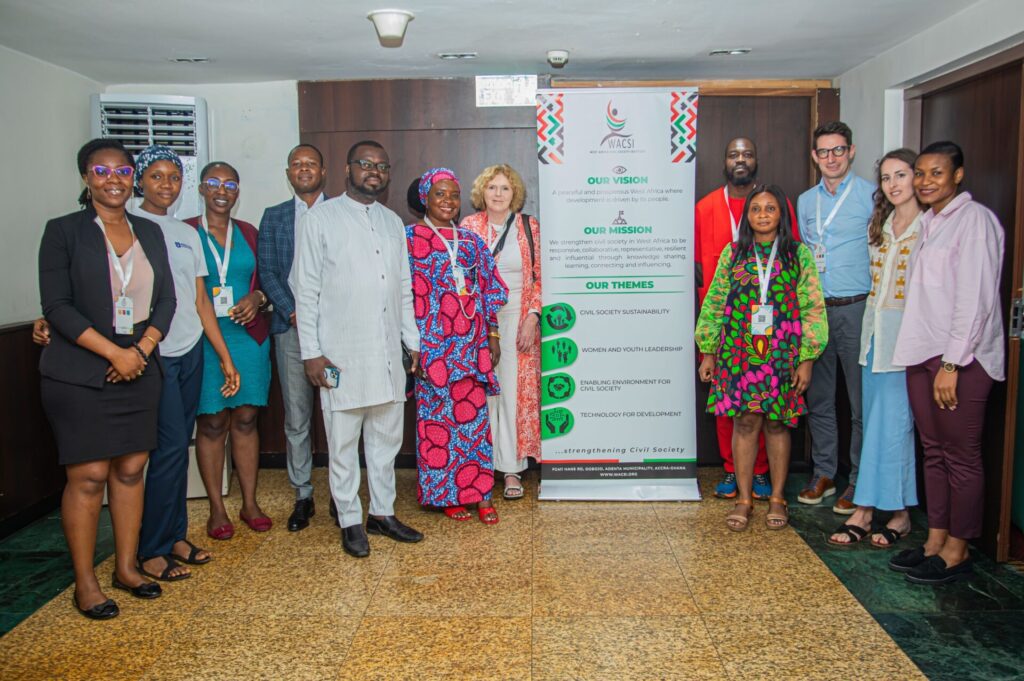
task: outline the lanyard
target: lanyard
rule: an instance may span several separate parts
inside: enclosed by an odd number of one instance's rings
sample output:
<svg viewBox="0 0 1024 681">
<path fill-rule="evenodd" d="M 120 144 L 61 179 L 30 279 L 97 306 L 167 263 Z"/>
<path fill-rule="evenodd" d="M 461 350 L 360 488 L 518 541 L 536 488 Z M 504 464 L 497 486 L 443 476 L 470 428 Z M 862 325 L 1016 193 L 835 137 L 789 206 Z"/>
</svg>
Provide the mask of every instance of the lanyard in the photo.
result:
<svg viewBox="0 0 1024 681">
<path fill-rule="evenodd" d="M 488 246 L 492 253 L 492 257 L 496 258 L 503 248 L 509 231 L 516 218 L 516 214 L 511 212 L 505 222 L 504 228 L 499 232 L 493 228 L 493 225 L 488 221 L 489 234 L 494 231 L 493 239 L 489 241 Z"/>
<path fill-rule="evenodd" d="M 778 239 L 776 236 L 765 268 L 762 268 L 761 260 L 755 243 L 754 248 L 754 256 L 758 274 L 759 291 L 760 297 L 759 301 L 761 306 L 766 305 L 771 276 L 772 276 L 774 263 L 777 255 Z"/>
<path fill-rule="evenodd" d="M 106 233 L 105 226 L 101 218 L 97 216 L 95 222 L 100 228 L 103 235 L 111 262 L 114 269 L 121 282 L 120 294 L 119 297 L 124 297 L 134 270 L 134 260 L 135 254 L 133 249 L 135 242 L 135 237 L 133 228 L 129 220 L 125 217 L 132 239 L 131 254 L 129 258 L 127 270 L 124 269 L 121 262 L 114 249 Z"/>
<path fill-rule="evenodd" d="M 818 237 L 818 249 L 824 249 L 824 232 L 834 219 L 839 210 L 852 190 L 854 183 L 852 177 L 850 182 L 830 212 L 823 225 L 821 218 L 821 195 L 819 190 L 816 194 L 816 229 Z"/>
<path fill-rule="evenodd" d="M 732 212 L 728 192 L 728 187 L 723 185 L 723 195 L 727 213 L 730 219 L 733 243 L 739 240 L 739 226 Z"/>
<path fill-rule="evenodd" d="M 457 268 L 457 257 L 459 242 L 458 228 L 451 222 L 451 226 L 454 238 L 452 242 L 442 236 L 437 228 L 428 217 L 424 216 L 424 220 L 426 224 L 443 243 L 448 254 L 451 265 L 453 277 Z"/>
<path fill-rule="evenodd" d="M 200 225 L 203 229 L 206 235 L 211 252 L 216 263 L 221 287 L 226 287 L 226 279 L 231 255 L 233 230 L 233 224 L 229 219 L 224 249 L 225 253 L 223 261 L 218 252 L 217 246 L 208 228 L 200 221 Z"/>
</svg>

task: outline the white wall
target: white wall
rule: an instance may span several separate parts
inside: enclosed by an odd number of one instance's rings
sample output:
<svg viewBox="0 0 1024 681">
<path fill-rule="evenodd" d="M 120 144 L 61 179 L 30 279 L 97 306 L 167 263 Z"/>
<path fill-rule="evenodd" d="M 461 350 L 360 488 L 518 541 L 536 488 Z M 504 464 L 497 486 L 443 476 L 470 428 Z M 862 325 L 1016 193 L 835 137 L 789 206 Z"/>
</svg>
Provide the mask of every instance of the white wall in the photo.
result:
<svg viewBox="0 0 1024 681">
<path fill-rule="evenodd" d="M 241 191 L 233 216 L 257 225 L 265 208 L 278 203 L 291 196 L 291 189 L 285 177 L 286 155 L 299 141 L 297 81 L 275 81 L 261 83 L 180 85 L 120 84 L 107 86 L 106 93 L 158 94 L 200 96 L 207 100 L 211 139 L 210 160 L 226 160 L 239 170 Z"/>
<path fill-rule="evenodd" d="M 902 144 L 902 90 L 1024 42 L 1024 0 L 982 0 L 863 64 L 839 76 L 837 84 L 841 91 L 841 117 L 853 130 L 858 154 L 853 166 L 857 173 L 866 178 L 873 177 L 875 161 L 888 150 Z"/>
<path fill-rule="evenodd" d="M 75 211 L 82 186 L 76 167 L 76 152 L 89 137 L 89 95 L 102 91 L 102 84 L 67 70 L 0 46 L 0 200 L 3 210 L 0 227 L 0 325 L 31 320 L 40 315 L 37 263 L 39 241 L 47 219 Z"/>
</svg>

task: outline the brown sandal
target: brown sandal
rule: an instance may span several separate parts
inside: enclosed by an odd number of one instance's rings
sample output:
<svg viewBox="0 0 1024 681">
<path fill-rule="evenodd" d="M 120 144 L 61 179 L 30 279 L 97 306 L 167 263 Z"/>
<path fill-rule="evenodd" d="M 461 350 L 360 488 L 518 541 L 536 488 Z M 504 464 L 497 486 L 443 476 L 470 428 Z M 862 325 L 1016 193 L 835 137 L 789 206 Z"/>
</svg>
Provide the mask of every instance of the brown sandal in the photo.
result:
<svg viewBox="0 0 1024 681">
<path fill-rule="evenodd" d="M 734 502 L 737 506 L 744 505 L 748 507 L 747 512 L 741 515 L 736 512 L 736 508 L 733 509 L 733 513 L 729 514 L 726 518 L 726 526 L 732 531 L 737 532 L 741 532 L 747 529 L 752 511 L 752 502 L 749 500 L 736 499 Z"/>
<path fill-rule="evenodd" d="M 765 522 L 768 530 L 781 530 L 786 528 L 789 524 L 788 509 L 788 504 L 786 500 L 782 498 L 771 496 L 769 499 L 769 504 L 774 502 L 782 505 L 786 510 L 785 514 L 781 514 L 769 512 L 766 516 Z"/>
</svg>

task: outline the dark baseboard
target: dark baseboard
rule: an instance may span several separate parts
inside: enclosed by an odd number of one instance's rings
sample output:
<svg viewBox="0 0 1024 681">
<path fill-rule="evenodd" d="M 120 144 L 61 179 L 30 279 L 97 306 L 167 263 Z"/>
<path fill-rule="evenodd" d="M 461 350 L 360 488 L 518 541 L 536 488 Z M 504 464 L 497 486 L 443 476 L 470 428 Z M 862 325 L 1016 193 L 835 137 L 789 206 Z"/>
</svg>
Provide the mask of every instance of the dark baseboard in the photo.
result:
<svg viewBox="0 0 1024 681">
<path fill-rule="evenodd" d="M 59 508 L 63 491 L 45 497 L 26 507 L 19 510 L 12 515 L 0 521 L 0 539 L 5 538 L 42 517 Z"/>
</svg>

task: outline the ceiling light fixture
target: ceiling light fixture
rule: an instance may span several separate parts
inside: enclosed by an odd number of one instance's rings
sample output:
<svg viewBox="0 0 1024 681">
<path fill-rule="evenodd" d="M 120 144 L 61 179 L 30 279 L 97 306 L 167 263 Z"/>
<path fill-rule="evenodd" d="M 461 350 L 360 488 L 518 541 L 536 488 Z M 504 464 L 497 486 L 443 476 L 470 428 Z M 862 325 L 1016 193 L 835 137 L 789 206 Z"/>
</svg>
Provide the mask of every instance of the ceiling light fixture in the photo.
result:
<svg viewBox="0 0 1024 681">
<path fill-rule="evenodd" d="M 415 17 L 413 13 L 405 10 L 395 9 L 381 9 L 370 12 L 367 17 L 374 25 L 381 46 L 390 48 L 401 47 L 407 26 Z"/>
<path fill-rule="evenodd" d="M 716 49 L 709 52 L 709 56 L 736 56 L 748 54 L 752 51 L 751 48 L 733 48 L 729 49 Z"/>
<path fill-rule="evenodd" d="M 197 64 L 210 62 L 210 57 L 192 56 L 194 57 L 167 57 L 168 61 L 174 63 Z"/>
<path fill-rule="evenodd" d="M 437 58 L 444 60 L 469 60 L 477 58 L 478 54 L 477 52 L 443 52 L 437 54 Z"/>
</svg>

